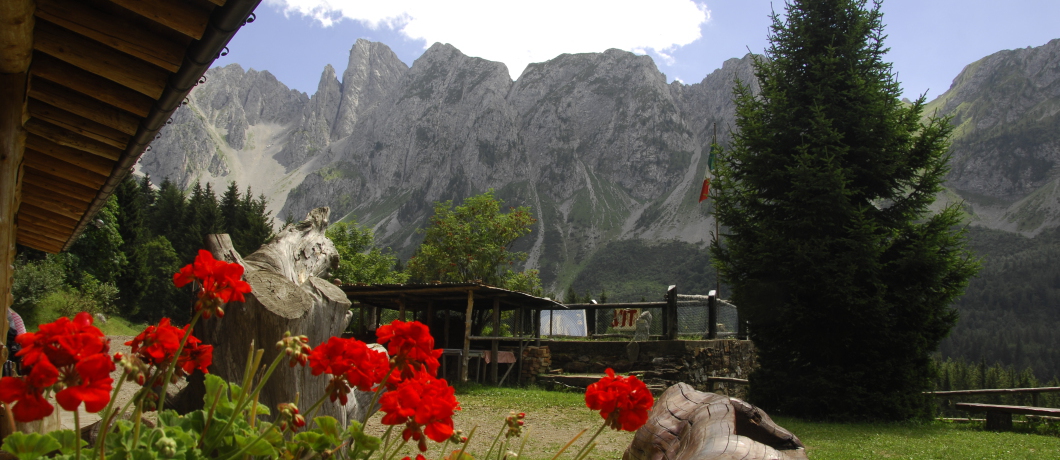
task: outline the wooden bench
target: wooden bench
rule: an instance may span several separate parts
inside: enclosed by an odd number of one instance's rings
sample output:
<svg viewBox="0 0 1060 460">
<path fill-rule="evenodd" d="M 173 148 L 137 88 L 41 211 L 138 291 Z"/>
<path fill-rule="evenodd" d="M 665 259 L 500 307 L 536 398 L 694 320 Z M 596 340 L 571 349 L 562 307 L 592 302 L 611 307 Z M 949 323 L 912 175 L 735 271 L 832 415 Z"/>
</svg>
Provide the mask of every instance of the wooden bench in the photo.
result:
<svg viewBox="0 0 1060 460">
<path fill-rule="evenodd" d="M 1026 406 L 1016 406 L 989 404 L 968 403 L 956 403 L 954 407 L 959 410 L 963 410 L 973 412 L 986 412 L 986 429 L 995 431 L 1008 430 L 1012 429 L 1012 414 L 1060 417 L 1060 409 Z"/>
</svg>

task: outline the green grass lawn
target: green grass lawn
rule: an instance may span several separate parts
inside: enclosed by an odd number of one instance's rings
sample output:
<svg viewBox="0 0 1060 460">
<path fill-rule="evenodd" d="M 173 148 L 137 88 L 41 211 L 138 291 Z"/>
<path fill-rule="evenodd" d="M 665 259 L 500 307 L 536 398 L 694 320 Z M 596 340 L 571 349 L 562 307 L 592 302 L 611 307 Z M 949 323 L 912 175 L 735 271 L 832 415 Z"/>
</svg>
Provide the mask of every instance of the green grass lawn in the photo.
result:
<svg viewBox="0 0 1060 460">
<path fill-rule="evenodd" d="M 1030 428 L 1017 428 L 1022 432 L 991 432 L 983 430 L 981 423 L 950 423 L 946 422 L 867 424 L 846 424 L 809 422 L 777 416 L 775 422 L 797 434 L 807 447 L 808 455 L 811 459 L 867 459 L 872 458 L 921 459 L 1060 459 L 1060 437 L 1030 432 Z"/>
<path fill-rule="evenodd" d="M 985 432 L 980 423 L 925 422 L 844 424 L 812 422 L 776 416 L 777 423 L 797 434 L 807 447 L 810 459 L 878 459 L 883 458 L 906 459 L 1060 459 L 1060 437 L 1055 424 L 1050 426 L 1017 424 L 1016 432 Z M 550 459 L 559 439 L 548 439 L 536 432 L 551 430 L 571 432 L 571 425 L 594 429 L 599 426 L 599 416 L 586 409 L 582 394 L 529 389 L 493 388 L 473 385 L 457 388 L 457 398 L 465 408 L 465 413 L 456 418 L 457 428 L 470 428 L 460 422 L 486 421 L 490 428 L 480 427 L 480 433 L 492 438 L 496 429 L 494 425 L 512 410 L 525 411 L 534 423 L 534 431 L 522 460 Z M 632 437 L 631 433 L 610 432 L 590 458 L 618 458 Z"/>
</svg>

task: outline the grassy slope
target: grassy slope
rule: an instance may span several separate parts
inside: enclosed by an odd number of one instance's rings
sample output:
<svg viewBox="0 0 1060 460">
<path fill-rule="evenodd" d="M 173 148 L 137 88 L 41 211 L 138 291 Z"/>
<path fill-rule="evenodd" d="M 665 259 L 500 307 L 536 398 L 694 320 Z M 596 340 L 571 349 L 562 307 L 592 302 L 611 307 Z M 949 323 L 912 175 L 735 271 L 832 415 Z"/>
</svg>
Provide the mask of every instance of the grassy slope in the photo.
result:
<svg viewBox="0 0 1060 460">
<path fill-rule="evenodd" d="M 896 458 L 913 459 L 1060 459 L 1060 437 L 1022 432 L 986 433 L 976 424 L 943 423 L 840 424 L 809 422 L 787 418 L 777 418 L 778 424 L 796 433 L 808 448 L 809 457 L 815 460 L 828 459 Z M 589 428 L 588 436 L 600 426 L 601 420 L 598 415 L 585 407 L 583 396 L 577 393 L 552 392 L 533 389 L 494 388 L 471 386 L 457 389 L 457 397 L 464 409 L 454 418 L 457 429 L 469 430 L 475 424 L 480 425 L 468 450 L 481 459 L 510 410 L 527 412 L 526 422 L 531 432 L 521 460 L 549 460 L 563 443 L 583 428 Z M 597 440 L 599 444 L 589 459 L 618 459 L 632 438 L 632 433 L 605 430 Z M 434 459 L 440 448 L 432 444 L 428 455 Z M 560 458 L 567 459 L 574 457 L 569 451 Z M 378 428 L 378 414 L 371 423 Z M 513 442 L 511 450 L 518 450 L 518 442 Z M 400 455 L 416 455 L 412 449 Z M 581 443 L 576 443 L 573 448 L 581 447 Z"/>
</svg>

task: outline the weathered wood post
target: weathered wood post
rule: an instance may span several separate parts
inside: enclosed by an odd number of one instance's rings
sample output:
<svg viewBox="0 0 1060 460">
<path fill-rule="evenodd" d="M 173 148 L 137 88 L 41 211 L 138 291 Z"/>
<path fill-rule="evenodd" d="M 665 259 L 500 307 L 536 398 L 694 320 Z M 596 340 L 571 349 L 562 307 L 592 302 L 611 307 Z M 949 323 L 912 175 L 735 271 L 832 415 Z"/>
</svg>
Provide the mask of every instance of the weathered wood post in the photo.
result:
<svg viewBox="0 0 1060 460">
<path fill-rule="evenodd" d="M 469 288 L 465 319 L 464 338 L 462 346 L 462 352 L 460 362 L 460 380 L 463 384 L 467 382 L 470 347 L 470 336 L 472 325 L 472 318 L 474 302 L 474 290 Z"/>
<path fill-rule="evenodd" d="M 593 308 L 590 308 L 585 310 L 587 325 L 587 332 L 590 338 L 596 334 L 596 325 L 597 309 Z"/>
<path fill-rule="evenodd" d="M 666 306 L 663 315 L 663 335 L 665 340 L 676 340 L 678 331 L 677 322 L 677 293 L 675 285 L 669 285 L 666 296 Z"/>
<path fill-rule="evenodd" d="M 495 385 L 498 381 L 499 359 L 500 316 L 500 297 L 495 297 L 493 302 L 492 319 L 492 331 L 491 336 L 495 338 L 491 342 L 491 359 L 489 373 L 490 371 L 490 382 Z"/>
<path fill-rule="evenodd" d="M 314 346 L 342 333 L 352 317 L 351 304 L 342 290 L 324 278 L 338 263 L 338 254 L 332 242 L 325 237 L 329 214 L 329 208 L 316 208 L 308 214 L 305 221 L 287 227 L 257 251 L 242 260 L 234 249 L 228 235 L 209 235 L 206 240 L 207 249 L 218 259 L 242 264 L 246 270 L 244 277 L 253 289 L 244 302 L 235 302 L 225 305 L 225 317 L 198 321 L 194 334 L 205 342 L 214 346 L 214 360 L 210 372 L 231 382 L 241 382 L 245 370 L 247 353 L 251 346 L 264 349 L 263 365 L 270 363 L 278 354 L 275 345 L 288 330 L 294 335 L 306 335 Z M 328 380 L 326 376 L 312 376 L 309 369 L 301 366 L 290 367 L 285 364 L 278 367 L 260 394 L 260 402 L 271 408 L 282 402 L 293 402 L 297 399 L 307 408 L 324 395 Z M 343 425 L 362 416 L 356 396 L 345 406 L 326 401 L 317 414 L 333 416 Z M 201 376 L 195 391 L 196 381 L 189 382 L 188 393 L 178 398 L 184 409 L 195 403 L 201 406 Z"/>
<path fill-rule="evenodd" d="M 717 290 L 711 290 L 708 294 L 708 339 L 712 340 L 717 339 L 717 315 L 718 311 L 717 300 Z"/>
</svg>

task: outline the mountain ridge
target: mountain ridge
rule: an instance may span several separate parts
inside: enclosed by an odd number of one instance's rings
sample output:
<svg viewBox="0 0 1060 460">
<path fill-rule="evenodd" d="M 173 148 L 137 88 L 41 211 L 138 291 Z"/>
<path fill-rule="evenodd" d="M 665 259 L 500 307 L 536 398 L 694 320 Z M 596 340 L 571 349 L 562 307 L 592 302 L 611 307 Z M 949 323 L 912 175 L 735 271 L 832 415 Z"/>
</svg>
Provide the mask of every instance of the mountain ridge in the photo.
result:
<svg viewBox="0 0 1060 460">
<path fill-rule="evenodd" d="M 209 70 L 206 82 L 194 91 L 138 167 L 158 180 L 165 176 L 185 186 L 198 179 L 221 186 L 231 179 L 269 197 L 274 216 L 299 216 L 315 206 L 330 205 L 334 215 L 373 227 L 379 241 L 407 257 L 414 249 L 434 201 L 457 200 L 492 188 L 509 205 L 529 205 L 539 220 L 533 232 L 516 249 L 529 251 L 527 266 L 540 268 L 547 287 L 557 290 L 571 281 L 601 247 L 616 240 L 679 241 L 701 250 L 712 237 L 711 202 L 697 203 L 705 167 L 701 158 L 716 124 L 719 143 L 728 144 L 736 115 L 730 89 L 736 79 L 755 85 L 751 55 L 730 59 L 697 84 L 668 83 L 651 58 L 619 50 L 564 55 L 530 66 L 513 82 L 504 64 L 467 56 L 449 44 L 435 44 L 408 67 L 386 45 L 359 39 L 353 46 L 341 82 L 334 67 L 326 66 L 313 96 L 286 88 L 266 71 L 244 70 L 236 64 Z M 927 113 L 953 114 L 956 125 L 949 193 L 941 195 L 942 203 L 964 200 L 972 224 L 1032 235 L 1060 223 L 1060 189 L 1055 183 L 1060 137 L 1046 132 L 1022 153 L 979 148 L 989 143 L 1000 144 L 1013 133 L 1038 133 L 1060 121 L 1060 91 L 1055 63 L 1060 62 L 1060 39 L 1039 48 L 998 52 L 966 67 L 946 93 L 928 104 Z M 1007 162 L 1017 165 L 1008 176 L 996 177 L 989 170 Z M 1014 104 L 999 105 L 1012 90 L 1027 93 Z"/>
</svg>

